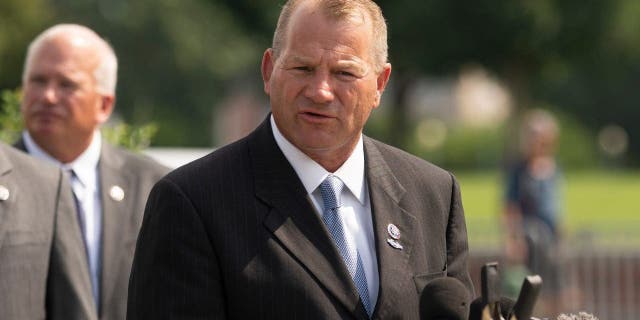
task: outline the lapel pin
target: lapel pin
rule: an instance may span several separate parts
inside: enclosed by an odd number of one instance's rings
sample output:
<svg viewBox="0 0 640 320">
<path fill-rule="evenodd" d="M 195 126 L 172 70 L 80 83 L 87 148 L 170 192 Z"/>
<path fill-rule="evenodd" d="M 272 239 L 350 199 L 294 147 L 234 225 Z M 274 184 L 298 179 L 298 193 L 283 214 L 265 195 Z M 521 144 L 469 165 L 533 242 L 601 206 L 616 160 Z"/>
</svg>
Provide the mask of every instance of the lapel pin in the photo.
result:
<svg viewBox="0 0 640 320">
<path fill-rule="evenodd" d="M 396 240 L 400 239 L 401 234 L 399 229 L 396 225 L 392 224 L 389 224 L 387 227 L 388 234 L 394 239 Z"/>
<path fill-rule="evenodd" d="M 124 191 L 120 186 L 116 185 L 110 188 L 109 194 L 112 199 L 118 202 L 122 201 L 124 199 L 125 195 Z"/>
<path fill-rule="evenodd" d="M 403 250 L 403 247 L 397 240 L 388 238 L 387 241 L 388 244 L 392 247 L 399 250 Z"/>
<path fill-rule="evenodd" d="M 8 188 L 3 185 L 0 185 L 0 201 L 4 201 L 9 199 L 10 195 L 10 192 Z"/>
</svg>

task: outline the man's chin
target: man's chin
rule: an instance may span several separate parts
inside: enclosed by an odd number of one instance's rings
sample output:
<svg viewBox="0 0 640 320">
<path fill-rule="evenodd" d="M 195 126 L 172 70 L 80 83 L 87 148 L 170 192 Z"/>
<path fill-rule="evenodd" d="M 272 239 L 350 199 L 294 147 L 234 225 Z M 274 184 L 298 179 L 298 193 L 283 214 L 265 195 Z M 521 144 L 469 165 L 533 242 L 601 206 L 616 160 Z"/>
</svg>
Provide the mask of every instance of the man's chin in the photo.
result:
<svg viewBox="0 0 640 320">
<path fill-rule="evenodd" d="M 305 149 L 313 151 L 327 151 L 336 148 L 336 142 L 335 137 L 331 136 L 323 135 L 314 135 L 309 137 L 305 137 L 298 140 L 299 142 L 297 147 L 301 149 Z"/>
<path fill-rule="evenodd" d="M 62 133 L 59 126 L 51 123 L 40 123 L 30 127 L 28 129 L 30 135 L 35 138 L 50 138 L 58 136 Z"/>
</svg>

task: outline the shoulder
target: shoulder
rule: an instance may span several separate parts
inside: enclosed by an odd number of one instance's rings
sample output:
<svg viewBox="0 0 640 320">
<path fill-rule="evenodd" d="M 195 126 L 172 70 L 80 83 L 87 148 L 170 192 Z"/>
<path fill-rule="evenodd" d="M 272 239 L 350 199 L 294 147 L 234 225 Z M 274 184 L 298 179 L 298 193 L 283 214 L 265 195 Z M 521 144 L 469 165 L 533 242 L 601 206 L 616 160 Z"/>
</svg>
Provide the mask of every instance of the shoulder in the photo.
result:
<svg viewBox="0 0 640 320">
<path fill-rule="evenodd" d="M 217 181 L 221 179 L 232 179 L 249 171 L 249 152 L 247 146 L 247 138 L 244 138 L 228 145 L 222 147 L 202 157 L 184 165 L 172 171 L 166 178 L 173 181 L 178 184 L 184 183 L 187 184 L 191 181 L 198 181 L 202 180 Z"/>
<path fill-rule="evenodd" d="M 135 176 L 149 176 L 158 179 L 166 174 L 171 170 L 165 166 L 143 154 L 135 153 L 131 151 L 106 144 L 103 147 L 100 162 L 101 160 L 103 166 L 109 167 Z"/>
<path fill-rule="evenodd" d="M 12 165 L 13 170 L 10 171 L 22 179 L 37 181 L 44 181 L 48 180 L 54 182 L 60 181 L 60 170 L 54 166 L 34 158 L 27 154 L 10 146 L 4 144 L 0 144 L 0 160 L 4 155 L 6 164 Z"/>
<path fill-rule="evenodd" d="M 371 138 L 365 137 L 364 144 L 366 157 L 368 157 L 367 161 L 374 162 L 381 159 L 383 164 L 388 166 L 389 168 L 398 179 L 407 181 L 422 182 L 428 181 L 432 182 L 443 183 L 450 185 L 453 181 L 453 177 L 450 172 L 414 155 L 395 147 L 389 145 Z"/>
</svg>

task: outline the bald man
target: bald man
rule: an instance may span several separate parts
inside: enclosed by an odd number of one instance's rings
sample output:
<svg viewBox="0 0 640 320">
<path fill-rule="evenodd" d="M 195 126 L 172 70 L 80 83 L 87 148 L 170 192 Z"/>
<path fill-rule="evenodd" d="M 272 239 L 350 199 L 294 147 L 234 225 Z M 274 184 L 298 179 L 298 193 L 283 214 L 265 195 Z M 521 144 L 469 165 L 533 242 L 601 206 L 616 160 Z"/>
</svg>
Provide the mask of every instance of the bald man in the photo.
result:
<svg viewBox="0 0 640 320">
<path fill-rule="evenodd" d="M 21 108 L 26 129 L 16 146 L 36 157 L 57 165 L 70 176 L 78 219 L 86 252 L 87 263 L 92 285 L 92 298 L 101 319 L 125 319 L 128 281 L 137 235 L 142 219 L 145 202 L 152 185 L 169 170 L 150 159 L 111 146 L 102 140 L 99 127 L 109 119 L 114 107 L 117 72 L 117 59 L 111 46 L 92 30 L 80 25 L 64 24 L 51 27 L 35 38 L 29 47 L 23 73 L 23 85 L 24 95 Z"/>
</svg>

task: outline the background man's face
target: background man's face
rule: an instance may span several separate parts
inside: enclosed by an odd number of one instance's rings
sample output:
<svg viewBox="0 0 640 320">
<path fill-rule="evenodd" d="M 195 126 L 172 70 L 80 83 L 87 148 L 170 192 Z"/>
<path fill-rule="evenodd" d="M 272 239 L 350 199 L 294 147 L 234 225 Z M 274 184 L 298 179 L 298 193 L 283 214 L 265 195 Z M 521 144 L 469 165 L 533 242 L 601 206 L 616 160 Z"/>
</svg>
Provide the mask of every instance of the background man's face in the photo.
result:
<svg viewBox="0 0 640 320">
<path fill-rule="evenodd" d="M 66 141 L 73 137 L 90 137 L 96 127 L 107 119 L 109 114 L 103 108 L 102 95 L 97 92 L 96 83 L 93 73 L 98 63 L 96 52 L 87 47 L 85 43 L 76 43 L 55 39 L 43 43 L 33 54 L 30 66 L 26 72 L 23 85 L 24 95 L 21 108 L 26 127 L 32 136 L 38 141 L 43 141 L 53 139 Z"/>
</svg>

